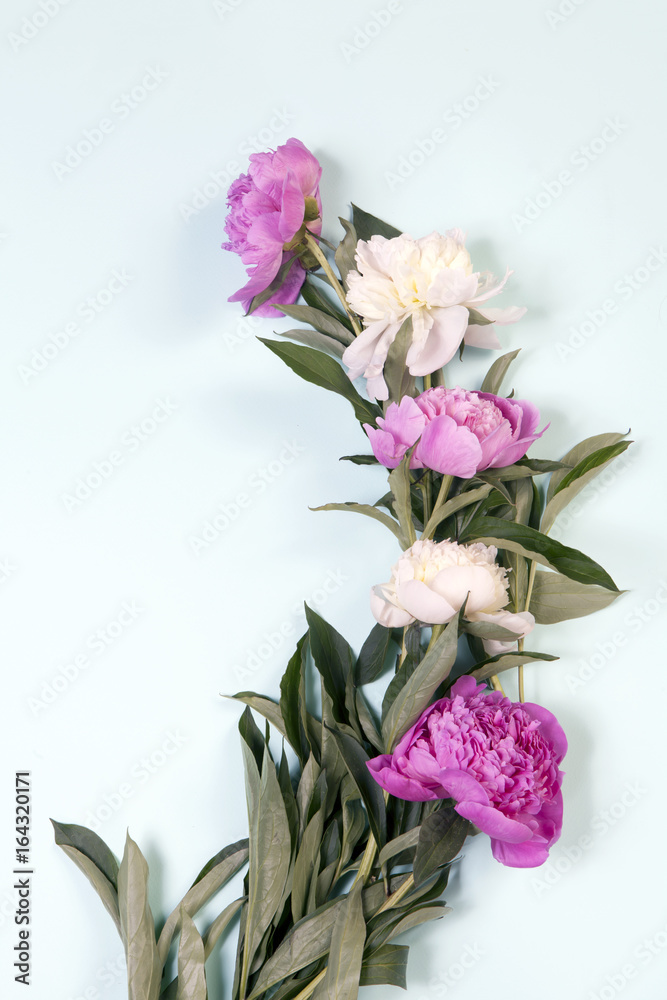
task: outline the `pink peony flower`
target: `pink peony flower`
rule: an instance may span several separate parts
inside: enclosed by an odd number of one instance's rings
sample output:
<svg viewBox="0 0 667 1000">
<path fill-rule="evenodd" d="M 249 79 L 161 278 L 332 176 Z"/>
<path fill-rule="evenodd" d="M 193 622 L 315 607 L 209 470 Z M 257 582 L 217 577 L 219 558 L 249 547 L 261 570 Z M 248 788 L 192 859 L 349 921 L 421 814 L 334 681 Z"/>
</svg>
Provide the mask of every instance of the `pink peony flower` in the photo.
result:
<svg viewBox="0 0 667 1000">
<path fill-rule="evenodd" d="M 282 264 L 294 256 L 292 243 L 307 229 L 318 236 L 321 231 L 321 203 L 319 191 L 321 168 L 317 160 L 299 139 L 291 138 L 274 152 L 251 154 L 248 174 L 241 174 L 229 188 L 227 204 L 229 208 L 225 229 L 229 239 L 222 247 L 239 255 L 247 269 L 250 280 L 228 300 L 241 301 L 246 311 L 253 297 L 267 288 L 275 278 Z M 259 316 L 274 317 L 281 314 L 271 303 L 291 304 L 297 300 L 306 273 L 300 262 L 294 261 L 280 289 L 254 312 Z"/>
<path fill-rule="evenodd" d="M 544 863 L 561 830 L 563 809 L 561 787 L 563 772 L 558 768 L 567 750 L 567 738 L 555 717 L 548 710 L 531 703 L 513 703 L 498 691 L 490 691 L 467 675 L 454 682 L 450 694 L 425 710 L 412 728 L 402 738 L 392 754 L 384 754 L 367 762 L 370 772 L 381 787 L 396 797 L 416 802 L 452 798 L 457 812 L 491 837 L 492 852 L 497 861 L 512 867 L 535 867 Z"/>
<path fill-rule="evenodd" d="M 384 418 L 378 418 L 378 429 L 364 425 L 375 455 L 379 462 L 389 468 L 395 468 L 410 448 L 418 441 L 411 460 L 411 468 L 428 468 L 441 473 L 470 479 L 479 471 L 511 465 L 524 456 L 532 443 L 545 432 L 536 430 L 540 411 L 529 401 L 504 398 L 488 393 L 437 387 L 426 391 L 416 398 L 403 397 L 399 404 L 391 403 Z"/>
</svg>

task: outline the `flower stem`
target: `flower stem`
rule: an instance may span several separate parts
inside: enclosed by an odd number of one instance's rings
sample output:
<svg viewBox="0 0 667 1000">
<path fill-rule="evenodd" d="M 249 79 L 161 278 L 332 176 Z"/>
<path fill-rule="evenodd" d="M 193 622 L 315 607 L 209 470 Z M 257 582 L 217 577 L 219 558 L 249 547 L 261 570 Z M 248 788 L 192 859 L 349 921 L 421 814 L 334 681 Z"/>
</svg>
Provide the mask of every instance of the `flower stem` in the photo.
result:
<svg viewBox="0 0 667 1000">
<path fill-rule="evenodd" d="M 497 674 L 493 675 L 490 679 L 490 682 L 494 690 L 500 691 L 505 697 L 505 693 Z"/>
<path fill-rule="evenodd" d="M 530 564 L 529 576 L 524 610 L 527 611 L 529 610 L 535 579 L 535 575 L 537 567 L 537 563 L 533 560 Z M 519 664 L 518 669 L 519 702 L 525 701 L 524 693 L 524 677 L 523 664 Z M 524 646 L 524 641 L 523 637 L 518 642 L 518 651 L 522 653 Z"/>
<path fill-rule="evenodd" d="M 294 1000 L 307 1000 L 313 993 L 319 984 L 325 977 L 328 967 L 325 967 L 297 996 Z"/>
<path fill-rule="evenodd" d="M 397 905 L 414 886 L 414 875 L 411 873 L 408 877 L 396 891 L 389 896 L 376 912 L 375 916 Z"/>
<path fill-rule="evenodd" d="M 338 280 L 325 255 L 316 240 L 306 231 L 304 239 L 306 243 L 314 256 L 323 269 L 346 312 L 353 327 L 356 336 L 360 335 L 361 329 L 354 314 L 351 310 L 348 303 L 343 289 Z"/>
<path fill-rule="evenodd" d="M 353 885 L 360 881 L 365 882 L 370 874 L 373 866 L 377 847 L 375 839 L 372 833 L 370 833 L 364 854 L 356 876 Z"/>
</svg>

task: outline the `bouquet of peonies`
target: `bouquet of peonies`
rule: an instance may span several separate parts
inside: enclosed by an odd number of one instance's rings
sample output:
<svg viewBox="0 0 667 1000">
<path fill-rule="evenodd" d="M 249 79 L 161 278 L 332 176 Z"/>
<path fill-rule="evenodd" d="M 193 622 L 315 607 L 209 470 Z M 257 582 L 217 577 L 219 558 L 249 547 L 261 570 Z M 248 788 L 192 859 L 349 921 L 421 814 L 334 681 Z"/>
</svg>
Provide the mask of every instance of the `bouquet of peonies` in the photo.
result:
<svg viewBox="0 0 667 1000">
<path fill-rule="evenodd" d="M 300 377 L 349 400 L 370 444 L 370 453 L 344 457 L 355 464 L 388 468 L 388 490 L 374 503 L 330 503 L 317 510 L 349 511 L 373 518 L 393 532 L 401 552 L 386 581 L 371 587 L 370 610 L 377 621 L 357 655 L 340 633 L 312 610 L 274 698 L 246 690 L 234 696 L 246 705 L 240 724 L 247 793 L 248 838 L 226 847 L 207 864 L 157 933 L 147 896 L 148 864 L 129 835 L 121 865 L 98 836 L 82 827 L 55 823 L 56 841 L 88 877 L 114 920 L 124 943 L 131 1000 L 206 1000 L 205 963 L 215 945 L 235 925 L 238 931 L 237 961 L 229 991 L 230 1000 L 354 1000 L 361 984 L 405 986 L 408 947 L 394 942 L 404 931 L 449 912 L 441 897 L 467 836 L 486 833 L 495 859 L 511 867 L 541 866 L 561 832 L 564 732 L 551 712 L 524 699 L 523 666 L 557 657 L 524 648 L 535 625 L 550 625 L 606 607 L 620 592 L 597 561 L 548 537 L 549 530 L 564 507 L 630 443 L 619 433 L 601 434 L 581 442 L 557 462 L 527 457 L 530 447 L 544 432 L 534 403 L 498 394 L 516 351 L 495 359 L 478 391 L 445 384 L 445 366 L 468 347 L 499 348 L 496 326 L 517 321 L 525 310 L 487 306 L 508 281 L 475 271 L 460 229 L 414 239 L 355 206 L 337 247 L 321 237 L 320 164 L 300 141 L 293 138 L 273 152 L 252 155 L 249 170 L 230 186 L 226 249 L 241 255 L 249 281 L 230 298 L 258 316 L 287 315 L 303 325 L 264 343 Z M 202 905 L 247 864 L 239 895 L 204 930 L 193 922 Z M 498 675 L 519 668 L 519 702 L 505 697 Z M 270 730 L 284 741 L 278 760 L 270 751 Z M 252 712 L 267 720 L 261 730 Z"/>
</svg>

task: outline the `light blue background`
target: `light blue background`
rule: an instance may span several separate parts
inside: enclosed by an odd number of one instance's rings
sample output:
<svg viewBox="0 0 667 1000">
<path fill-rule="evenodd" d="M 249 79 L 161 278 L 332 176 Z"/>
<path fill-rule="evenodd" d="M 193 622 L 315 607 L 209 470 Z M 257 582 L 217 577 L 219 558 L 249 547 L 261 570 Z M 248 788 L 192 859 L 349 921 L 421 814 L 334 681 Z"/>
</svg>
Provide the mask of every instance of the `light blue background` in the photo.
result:
<svg viewBox="0 0 667 1000">
<path fill-rule="evenodd" d="M 526 304 L 528 316 L 501 334 L 505 349 L 523 348 L 510 383 L 537 403 L 551 427 L 533 453 L 556 458 L 588 434 L 631 429 L 637 444 L 553 532 L 601 561 L 628 594 L 598 616 L 537 632 L 530 645 L 561 655 L 559 663 L 527 671 L 527 696 L 554 710 L 569 734 L 564 835 L 546 868 L 532 873 L 495 864 L 483 835 L 470 842 L 446 894 L 454 912 L 410 936 L 409 1000 L 482 997 L 659 1000 L 667 977 L 664 826 L 663 636 L 667 595 L 663 509 L 664 343 L 667 307 L 664 129 L 664 6 L 656 2 L 536 2 L 447 4 L 434 0 L 388 3 L 224 2 L 42 2 L 8 0 L 0 16 L 5 94 L 2 235 L 2 508 L 0 612 L 5 668 L 0 847 L 0 975 L 8 997 L 24 995 L 12 981 L 11 785 L 17 768 L 34 771 L 34 1000 L 120 1000 L 126 991 L 112 970 L 122 949 L 111 922 L 80 874 L 52 844 L 48 816 L 75 823 L 101 817 L 100 833 L 119 855 L 128 825 L 151 862 L 153 907 L 163 919 L 210 855 L 245 832 L 236 706 L 218 695 L 250 687 L 274 694 L 308 597 L 357 646 L 371 626 L 367 588 L 386 577 L 396 549 L 382 527 L 340 514 L 310 514 L 307 507 L 334 500 L 374 500 L 382 490 L 381 473 L 337 462 L 340 455 L 365 449 L 347 403 L 301 382 L 253 338 L 271 333 L 271 322 L 248 324 L 226 299 L 244 280 L 239 260 L 221 251 L 228 175 L 245 167 L 248 152 L 298 135 L 322 161 L 325 234 L 335 240 L 350 200 L 417 236 L 457 225 L 465 230 L 476 267 L 516 271 L 502 304 Z M 190 540 L 242 492 L 250 504 L 197 556 Z M 114 452 L 121 456 L 108 479 L 71 511 L 62 498 Z M 100 144 L 70 170 L 53 167 L 105 119 Z M 210 971 L 212 997 L 228 996 L 233 951 L 228 947 Z M 472 351 L 452 376 L 475 388 L 491 356 Z M 132 428 L 150 418 L 160 399 L 173 411 L 142 440 Z M 50 706 L 34 705 L 69 665 L 71 676 Z M 43 371 L 28 369 L 54 336 Z M 84 301 L 92 296 L 101 310 L 91 319 Z M 137 609 L 115 625 L 124 602 Z"/>
</svg>

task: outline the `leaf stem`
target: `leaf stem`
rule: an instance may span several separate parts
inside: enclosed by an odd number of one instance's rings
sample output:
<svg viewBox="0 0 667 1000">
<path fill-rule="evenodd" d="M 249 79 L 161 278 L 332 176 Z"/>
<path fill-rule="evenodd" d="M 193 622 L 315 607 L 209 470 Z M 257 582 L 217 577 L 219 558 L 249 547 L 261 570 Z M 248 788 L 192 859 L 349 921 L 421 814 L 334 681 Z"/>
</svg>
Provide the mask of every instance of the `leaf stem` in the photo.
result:
<svg viewBox="0 0 667 1000">
<path fill-rule="evenodd" d="M 397 905 L 414 886 L 414 876 L 412 872 L 408 877 L 395 892 L 391 894 L 379 908 L 374 915 L 376 916 L 381 913 Z"/>
<path fill-rule="evenodd" d="M 360 881 L 365 882 L 370 874 L 374 863 L 377 846 L 374 836 L 370 833 L 364 854 L 356 876 L 354 880 L 353 885 Z"/>
<path fill-rule="evenodd" d="M 529 576 L 525 604 L 525 611 L 529 610 L 535 578 L 537 564 L 534 559 L 530 565 Z M 523 664 L 519 664 L 518 669 L 519 702 L 523 702 L 525 700 Z M 524 646 L 524 638 L 518 640 L 518 651 L 522 653 Z"/>
<path fill-rule="evenodd" d="M 354 329 L 355 336 L 360 336 L 361 330 L 355 315 L 351 310 L 342 287 L 322 250 L 316 240 L 307 231 L 304 238 L 306 243 L 316 259 L 323 269 L 346 312 Z"/>
<path fill-rule="evenodd" d="M 297 996 L 294 1000 L 307 1000 L 313 993 L 319 984 L 325 977 L 328 967 L 325 967 Z"/>
</svg>

